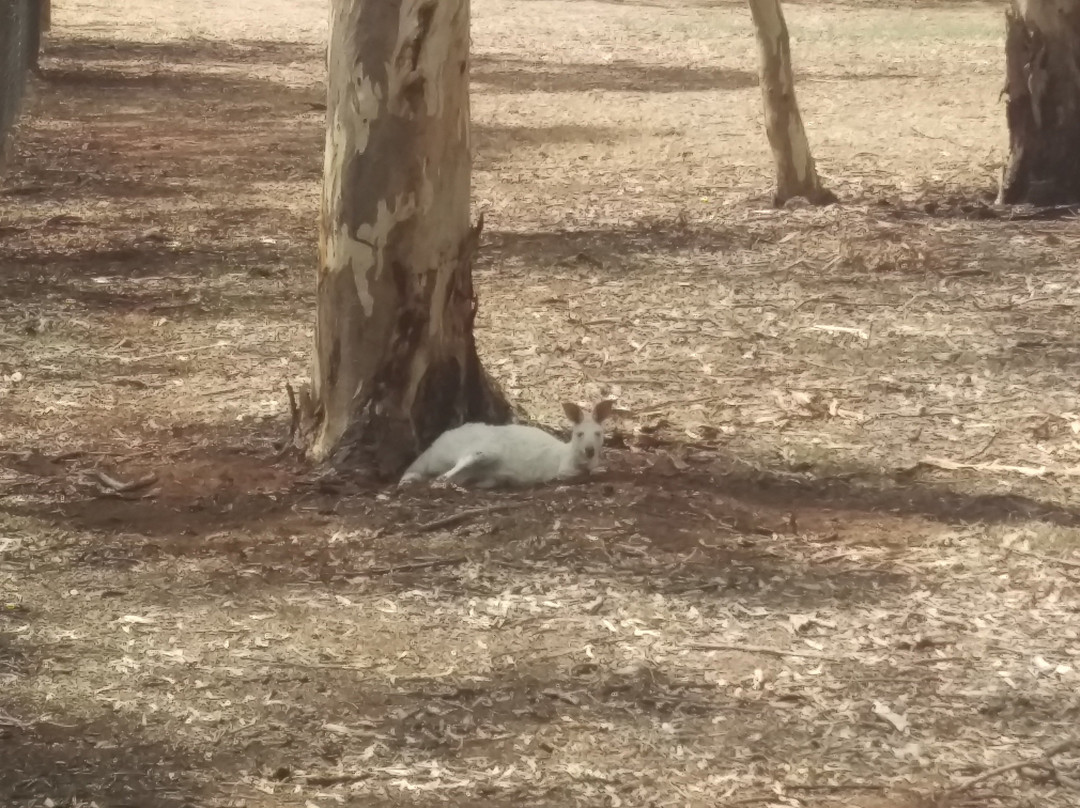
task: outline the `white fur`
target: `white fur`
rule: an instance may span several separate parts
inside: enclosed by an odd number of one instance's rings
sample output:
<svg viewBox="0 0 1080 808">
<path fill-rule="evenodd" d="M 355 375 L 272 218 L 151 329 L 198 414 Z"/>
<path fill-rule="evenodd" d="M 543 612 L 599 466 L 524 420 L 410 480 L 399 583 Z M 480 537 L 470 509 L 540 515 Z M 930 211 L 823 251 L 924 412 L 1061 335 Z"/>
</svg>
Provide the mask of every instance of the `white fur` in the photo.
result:
<svg viewBox="0 0 1080 808">
<path fill-rule="evenodd" d="M 610 414 L 612 402 L 604 401 L 588 414 L 575 404 L 564 404 L 564 409 L 574 424 L 571 440 L 565 443 L 538 428 L 520 425 L 497 426 L 478 423 L 469 423 L 445 432 L 411 464 L 400 480 L 399 485 L 434 478 L 444 482 L 480 488 L 535 485 L 559 479 L 566 479 L 594 471 L 599 466 L 603 439 L 602 421 Z"/>
</svg>

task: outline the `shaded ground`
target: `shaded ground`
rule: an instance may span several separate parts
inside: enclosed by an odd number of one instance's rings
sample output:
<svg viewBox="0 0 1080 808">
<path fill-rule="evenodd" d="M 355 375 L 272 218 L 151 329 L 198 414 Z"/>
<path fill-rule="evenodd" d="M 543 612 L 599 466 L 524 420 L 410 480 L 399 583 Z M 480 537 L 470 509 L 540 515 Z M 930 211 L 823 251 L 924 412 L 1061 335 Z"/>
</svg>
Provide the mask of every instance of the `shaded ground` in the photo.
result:
<svg viewBox="0 0 1080 808">
<path fill-rule="evenodd" d="M 558 401 L 616 392 L 624 409 L 602 479 L 534 494 L 397 496 L 372 479 L 320 477 L 275 457 L 286 424 L 283 384 L 307 372 L 322 135 L 322 3 L 128 3 L 114 9 L 88 0 L 63 4 L 14 165 L 0 188 L 0 589 L 0 802 L 17 806 L 644 805 L 901 806 L 1067 738 L 1079 721 L 1080 602 L 1076 305 L 1077 222 L 1001 218 L 983 204 L 1003 157 L 1000 12 L 994 4 L 791 4 L 803 110 L 820 165 L 846 204 L 823 210 L 768 210 L 770 172 L 747 16 L 742 3 L 475 2 L 475 194 L 489 225 L 479 277 L 484 358 L 531 417 L 557 424 Z M 989 779 L 944 803 L 981 806 L 1074 805 L 1070 782 L 1031 768 Z M 157 475 L 140 494 L 107 493 L 94 470 L 125 480 Z"/>
</svg>

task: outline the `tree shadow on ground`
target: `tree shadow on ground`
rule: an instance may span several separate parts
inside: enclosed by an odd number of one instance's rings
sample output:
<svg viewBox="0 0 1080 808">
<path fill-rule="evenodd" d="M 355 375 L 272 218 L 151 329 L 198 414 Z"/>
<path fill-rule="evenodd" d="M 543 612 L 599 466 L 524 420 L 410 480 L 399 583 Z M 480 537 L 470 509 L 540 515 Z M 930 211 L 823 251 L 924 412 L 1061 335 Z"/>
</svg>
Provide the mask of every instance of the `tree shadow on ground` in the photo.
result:
<svg viewBox="0 0 1080 808">
<path fill-rule="evenodd" d="M 564 63 L 489 56 L 478 56 L 473 59 L 472 80 L 482 85 L 485 93 L 545 92 L 550 93 L 597 91 L 655 93 L 738 90 L 758 86 L 758 77 L 754 72 L 724 68 L 692 68 L 644 64 L 626 60 L 614 60 L 609 63 Z"/>
<path fill-rule="evenodd" d="M 9 314 L 61 305 L 64 311 L 169 313 L 212 318 L 262 306 L 295 312 L 295 299 L 310 301 L 311 289 L 282 284 L 316 264 L 316 194 L 325 135 L 322 88 L 307 75 L 308 85 L 296 86 L 284 82 L 272 69 L 314 61 L 322 50 L 303 44 L 205 41 L 148 43 L 59 38 L 50 48 L 50 62 L 43 71 L 38 103 L 20 138 L 21 157 L 0 193 L 0 206 L 11 207 L 0 243 L 0 264 Z M 614 141 L 621 135 L 616 129 L 584 125 L 473 127 L 481 164 L 491 165 L 518 148 L 552 143 Z M 282 184 L 306 187 L 311 193 L 309 214 L 266 205 L 265 187 Z M 246 272 L 243 287 L 203 293 L 197 280 Z M 161 207 L 171 210 L 166 217 L 154 213 Z"/>
<path fill-rule="evenodd" d="M 321 167 L 323 97 L 308 87 L 298 87 L 244 73 L 252 65 L 239 61 L 226 73 L 187 69 L 182 71 L 167 63 L 149 73 L 141 62 L 136 70 L 114 65 L 48 68 L 42 72 L 43 87 L 32 118 L 20 140 L 25 163 L 23 182 L 40 186 L 21 195 L 32 198 L 46 194 L 52 199 L 63 198 L 63 190 L 73 197 L 118 198 L 174 195 L 195 190 L 180 181 L 199 178 L 216 188 L 232 182 L 234 192 L 257 180 L 316 178 Z M 54 125 L 76 123 L 82 128 L 77 137 Z M 214 163 L 214 171 L 208 174 L 204 160 Z"/>
<path fill-rule="evenodd" d="M 151 537 L 197 537 L 218 528 L 255 527 L 279 518 L 301 500 L 310 503 L 305 512 L 328 518 L 344 512 L 340 504 L 354 503 L 353 515 L 416 525 L 474 499 L 509 497 L 513 501 L 573 508 L 577 496 L 587 494 L 592 506 L 618 509 L 618 495 L 608 490 L 613 483 L 644 507 L 649 503 L 668 516 L 677 512 L 695 524 L 727 519 L 743 524 L 748 517 L 767 533 L 784 532 L 786 515 L 793 510 L 860 512 L 891 517 L 917 517 L 944 524 L 994 524 L 1034 520 L 1064 527 L 1080 527 L 1080 509 L 1018 495 L 962 493 L 941 482 L 919 480 L 919 467 L 884 474 L 876 468 L 847 465 L 843 475 L 808 468 L 800 473 L 776 469 L 715 449 L 707 469 L 672 473 L 646 469 L 620 470 L 619 454 L 612 449 L 616 471 L 566 490 L 543 487 L 531 492 L 499 494 L 436 492 L 426 499 L 404 494 L 382 502 L 372 497 L 394 481 L 377 479 L 364 469 L 346 469 L 334 474 L 309 478 L 306 466 L 289 457 L 277 457 L 275 443 L 285 434 L 283 425 L 269 422 L 256 426 L 190 424 L 174 428 L 168 436 L 145 429 L 154 451 L 131 451 L 143 445 L 136 436 L 125 435 L 125 446 L 85 453 L 72 452 L 53 458 L 31 452 L 0 455 L 0 465 L 39 480 L 42 494 L 66 483 L 83 466 L 99 464 L 98 456 L 116 457 L 104 467 L 123 477 L 138 479 L 150 471 L 158 471 L 157 494 L 152 498 L 70 497 L 46 521 L 87 530 L 114 530 L 126 525 L 131 533 Z M 6 504 L 4 511 L 46 517 L 54 505 Z M 762 517 L 748 516 L 741 506 L 762 507 Z M 676 537 L 667 550 L 684 549 Z M 168 458 L 159 469 L 154 458 Z M 281 535 L 293 535 L 284 525 Z"/>
<path fill-rule="evenodd" d="M 0 770 L 0 794 L 6 805 L 81 804 L 162 808 L 244 804 L 245 789 L 257 787 L 290 805 L 333 795 L 350 800 L 349 784 L 379 780 L 373 791 L 350 795 L 368 805 L 425 808 L 446 803 L 438 796 L 385 786 L 412 767 L 421 772 L 433 760 L 450 773 L 518 759 L 573 731 L 598 733 L 595 754 L 611 753 L 603 737 L 647 738 L 651 754 L 681 755 L 685 745 L 748 750 L 734 755 L 733 763 L 752 748 L 801 748 L 808 759 L 825 761 L 839 741 L 823 747 L 812 740 L 822 732 L 781 698 L 748 698 L 740 687 L 718 687 L 716 682 L 673 665 L 648 661 L 616 666 L 602 660 L 567 666 L 541 654 L 526 663 L 497 664 L 483 674 L 397 677 L 320 663 L 290 665 L 287 658 L 239 659 L 230 668 L 168 666 L 167 678 L 148 672 L 132 675 L 112 689 L 135 707 L 146 707 L 166 690 L 176 698 L 173 709 L 158 713 L 149 730 L 115 712 L 91 721 L 65 716 L 58 701 L 47 715 L 9 695 L 0 698 L 0 713 L 16 721 L 0 729 L 4 765 Z M 847 672 L 845 664 L 829 664 L 829 674 L 838 676 L 830 693 L 864 698 L 864 678 L 880 673 L 873 686 L 876 699 L 910 695 L 911 687 L 888 665 L 875 668 L 862 662 Z M 179 720 L 178 710 L 211 693 L 223 718 L 194 749 L 199 732 L 190 721 L 169 733 L 166 722 Z M 454 792 L 474 806 L 520 806 L 521 794 L 514 789 L 490 787 L 482 775 L 476 784 L 457 784 Z M 738 682 L 772 666 L 745 653 L 727 653 L 721 671 Z M 529 805 L 562 806 L 575 800 L 569 782 L 547 781 L 542 795 L 530 792 Z M 366 743 L 342 739 L 343 728 L 352 728 Z M 39 656 L 41 665 L 55 662 L 47 648 Z M 862 729 L 887 737 L 888 727 Z M 738 713 L 740 721 L 721 720 Z M 1000 721 L 996 713 L 982 720 Z"/>
<path fill-rule="evenodd" d="M 497 172 L 501 163 L 509 157 L 521 158 L 533 154 L 538 150 L 542 152 L 546 146 L 574 144 L 614 144 L 626 139 L 628 132 L 615 127 L 579 124 L 571 124 L 544 126 L 525 126 L 478 124 L 474 123 L 471 127 L 473 162 L 474 171 L 488 171 Z"/>
<path fill-rule="evenodd" d="M 846 474 L 841 477 L 815 477 L 812 472 L 796 475 L 786 472 L 746 470 L 743 463 L 733 463 L 729 460 L 723 464 L 728 469 L 717 482 L 719 488 L 736 498 L 749 503 L 786 502 L 792 510 L 819 509 L 860 512 L 889 516 L 920 517 L 944 524 L 1002 524 L 1025 521 L 1039 521 L 1062 527 L 1080 527 L 1080 509 L 1014 494 L 983 494 L 960 492 L 942 483 L 914 481 L 917 469 L 905 469 L 892 475 L 883 475 L 868 470 L 861 474 Z"/>
<path fill-rule="evenodd" d="M 979 185 L 960 186 L 950 183 L 923 181 L 918 184 L 918 197 L 913 200 L 900 200 L 883 196 L 869 200 L 887 218 L 909 222 L 943 220 L 962 220 L 985 223 L 989 226 L 1039 223 L 1075 219 L 1080 212 L 1080 205 L 1073 204 L 1046 206 L 1036 206 L 1025 204 L 997 205 L 998 188 L 989 182 Z"/>
<path fill-rule="evenodd" d="M 513 564 L 551 564 L 578 569 L 605 569 L 638 581 L 643 590 L 669 593 L 690 590 L 745 596 L 780 576 L 787 584 L 769 597 L 775 606 L 799 607 L 825 595 L 839 601 L 860 600 L 875 592 L 908 586 L 908 574 L 876 568 L 806 565 L 800 558 L 803 530 L 822 535 L 843 521 L 870 543 L 909 542 L 926 527 L 907 523 L 912 519 L 948 525 L 999 524 L 1033 520 L 1065 527 L 1080 527 L 1079 510 L 1020 496 L 966 494 L 939 483 L 888 477 L 869 470 L 831 478 L 754 468 L 718 453 L 709 469 L 670 474 L 648 469 L 615 471 L 583 486 L 518 493 L 410 492 L 376 499 L 386 486 L 354 472 L 310 478 L 299 465 L 272 457 L 269 432 L 240 434 L 226 426 L 187 430 L 168 445 L 158 445 L 153 461 L 144 457 L 103 465 L 119 479 L 138 479 L 153 470 L 160 475 L 151 496 L 130 498 L 69 491 L 62 502 L 56 496 L 92 459 L 4 458 L 4 465 L 35 480 L 32 496 L 9 500 L 0 511 L 91 536 L 77 562 L 92 567 L 127 569 L 169 557 L 227 559 L 238 568 L 211 574 L 197 589 L 239 596 L 252 589 L 300 584 L 342 585 L 356 577 L 370 578 L 372 586 L 398 587 L 405 581 L 437 580 L 450 593 L 465 585 L 453 569 L 469 557 Z M 433 523 L 478 506 L 493 508 L 484 530 L 452 545 L 428 545 Z M 337 529 L 364 530 L 372 556 L 358 562 L 355 546 L 314 540 Z M 448 559 L 446 574 L 434 568 L 410 566 L 418 556 Z M 491 595 L 483 581 L 471 580 L 469 596 Z M 792 557 L 772 537 L 789 536 Z M 308 547 L 301 556 L 295 551 L 298 538 Z M 597 544 L 594 534 L 610 538 Z"/>
<path fill-rule="evenodd" d="M 626 138 L 626 131 L 617 127 L 576 124 L 546 126 L 473 125 L 472 133 L 475 152 L 482 162 L 493 162 L 517 148 L 559 144 L 582 143 L 613 143 Z"/>
<path fill-rule="evenodd" d="M 309 217 L 266 205 L 266 184 L 315 184 L 321 171 L 323 138 L 322 91 L 257 75 L 258 68 L 313 58 L 311 47 L 256 43 L 237 46 L 198 40 L 182 43 L 148 43 L 58 39 L 51 45 L 36 104 L 20 138 L 20 157 L 0 201 L 12 209 L 0 248 L 5 299 L 24 304 L 5 309 L 13 315 L 24 308 L 50 315 L 55 308 L 96 313 L 163 312 L 215 316 L 264 305 L 295 311 L 296 291 L 282 289 L 281 280 L 314 262 L 316 200 L 313 193 Z M 244 286 L 202 295 L 205 279 L 247 273 Z"/>
<path fill-rule="evenodd" d="M 142 727 L 114 715 L 92 722 L 62 714 L 63 697 L 35 705 L 20 697 L 18 685 L 33 678 L 42 668 L 78 675 L 80 660 L 71 658 L 66 649 L 43 642 L 17 642 L 11 630 L 32 625 L 44 630 L 38 637 L 49 636 L 48 627 L 41 627 L 32 604 L 15 607 L 0 600 L 0 761 L 0 801 L 4 806 L 79 805 L 136 805 L 151 808 L 179 808 L 199 804 L 202 787 L 190 775 L 206 758 L 171 748 L 159 741 L 148 739 Z"/>
<path fill-rule="evenodd" d="M 207 764 L 202 755 L 170 748 L 160 741 L 146 739 L 138 724 L 113 718 L 94 722 L 72 721 L 69 717 L 51 712 L 46 719 L 36 719 L 31 708 L 7 696 L 0 696 L 0 711 L 21 723 L 0 724 L 0 796 L 5 806 L 74 805 L 128 805 L 143 808 L 186 808 L 201 804 L 206 788 L 195 774 Z"/>
<path fill-rule="evenodd" d="M 10 631 L 16 628 L 21 628 L 29 622 L 29 610 L 22 604 L 7 601 L 4 591 L 0 591 L 0 692 L 7 679 L 12 678 L 28 668 L 28 661 L 22 651 L 14 647 L 11 641 Z"/>
<path fill-rule="evenodd" d="M 217 479 L 186 478 L 219 495 L 205 504 L 217 522 L 192 523 L 181 491 L 151 500 L 120 501 L 130 521 L 103 525 L 81 504 L 14 509 L 22 517 L 53 521 L 66 529 L 57 561 L 83 573 L 116 569 L 120 597 L 137 594 L 138 608 L 177 618 L 183 608 L 263 608 L 286 609 L 320 592 L 394 598 L 408 591 L 444 601 L 495 598 L 536 574 L 543 581 L 568 569 L 601 594 L 610 580 L 632 593 L 736 603 L 749 615 L 880 606 L 918 587 L 936 586 L 933 575 L 839 560 L 849 540 L 818 541 L 816 559 L 807 564 L 802 536 L 783 532 L 788 508 L 848 508 L 867 507 L 874 517 L 889 521 L 888 502 L 846 492 L 847 480 L 834 481 L 836 488 L 762 485 L 762 478 L 701 471 L 675 475 L 622 475 L 562 491 L 549 489 L 526 494 L 467 494 L 433 491 L 387 501 L 326 490 L 315 497 L 282 488 L 251 502 L 264 513 L 230 521 L 252 490 L 251 469 L 269 465 L 266 455 L 253 455 L 247 472 L 235 468 Z M 479 672 L 393 677 L 334 655 L 351 646 L 338 644 L 327 658 L 271 643 L 256 655 L 240 653 L 226 665 L 169 662 L 129 675 L 118 691 L 138 708 L 167 687 L 180 709 L 211 694 L 223 713 L 208 759 L 150 738 L 143 730 L 114 717 L 88 723 L 52 713 L 39 725 L 29 704 L 0 699 L 0 711 L 33 725 L 0 732 L 0 750 L 13 745 L 0 776 L 0 792 L 19 800 L 103 797 L 158 808 L 200 803 L 251 775 L 304 797 L 349 778 L 377 777 L 383 766 L 438 760 L 450 769 L 518 758 L 521 738 L 577 726 L 647 738 L 667 756 L 679 745 L 702 743 L 714 748 L 798 747 L 808 759 L 824 761 L 842 744 L 894 731 L 883 722 L 822 746 L 811 742 L 822 733 L 787 702 L 795 693 L 764 699 L 745 693 L 741 684 L 781 665 L 737 644 L 719 648 L 716 667 L 690 667 L 674 656 L 632 664 L 603 646 L 574 662 L 565 660 L 568 643 L 581 642 L 581 634 L 530 633 L 546 614 L 494 626 L 499 634 L 530 636 L 529 652 L 514 660 L 494 659 Z M 912 698 L 911 670 L 937 658 L 933 647 L 891 647 L 875 660 L 806 660 L 830 683 L 829 696 L 844 700 Z M 1059 703 L 1034 696 L 1021 712 L 979 710 L 986 693 L 973 691 L 952 701 L 991 729 L 1031 720 L 1063 721 Z M 516 508 L 479 517 L 488 524 L 436 539 L 423 523 L 474 509 L 479 504 Z M 46 645 L 18 669 L 22 677 L 60 654 Z M 898 545 L 911 539 L 892 521 L 877 534 L 859 539 L 871 545 L 887 533 Z M 164 711 L 153 726 L 157 737 L 184 712 Z M 956 730 L 951 713 L 940 711 L 940 737 Z M 299 637 L 307 627 L 317 631 L 310 614 L 289 624 Z M 207 444 L 221 445 L 237 437 L 219 433 L 203 435 Z M 743 496 L 765 502 L 760 509 L 732 507 Z M 188 724 L 172 736 L 189 740 L 199 731 Z M 192 529 L 179 546 L 167 547 L 186 524 Z M 194 650 L 190 634 L 181 634 L 178 647 Z M 306 518 L 326 508 L 324 526 Z M 198 643 L 221 642 L 213 628 Z M 71 528 L 91 534 L 72 543 Z M 354 727 L 365 743 L 340 733 Z M 165 555 L 188 562 L 156 564 Z M 362 539 L 333 539 L 360 531 Z"/>
<path fill-rule="evenodd" d="M 590 272 L 599 271 L 621 276 L 625 274 L 623 259 L 650 254 L 660 254 L 683 250 L 718 252 L 747 249 L 762 239 L 764 227 L 758 225 L 721 223 L 693 224 L 670 220 L 644 219 L 621 226 L 524 232 L 486 230 L 479 260 L 480 266 L 522 259 Z M 782 222 L 776 222 L 777 230 L 784 226 Z"/>
<path fill-rule="evenodd" d="M 126 248 L 88 248 L 64 255 L 50 249 L 0 251 L 0 270 L 5 280 L 3 298 L 19 308 L 11 310 L 11 316 L 39 312 L 48 319 L 60 311 L 102 315 L 168 315 L 172 318 L 216 321 L 245 311 L 294 319 L 298 305 L 313 305 L 310 292 L 293 289 L 289 277 L 299 267 L 315 265 L 314 245 L 305 243 L 268 246 L 256 239 L 224 247 L 168 248 L 156 240 L 138 242 Z"/>
<path fill-rule="evenodd" d="M 756 88 L 760 84 L 756 72 L 720 67 L 684 67 L 619 60 L 595 63 L 543 61 L 512 58 L 491 55 L 474 57 L 472 79 L 486 94 L 519 93 L 628 92 L 658 95 L 681 92 L 723 92 Z M 906 80 L 917 78 L 917 73 L 875 72 L 818 73 L 802 71 L 799 75 L 800 82 Z"/>
<path fill-rule="evenodd" d="M 277 40 L 232 39 L 222 40 L 197 37 L 175 40 L 142 42 L 133 40 L 102 37 L 51 37 L 46 52 L 49 58 L 66 59 L 79 62 L 146 61 L 184 64 L 198 61 L 211 62 L 264 63 L 282 66 L 313 62 L 324 64 L 325 46 L 309 42 L 292 42 Z"/>
<path fill-rule="evenodd" d="M 176 104 L 175 111 L 192 114 L 206 106 L 216 100 L 228 107 L 222 113 L 236 124 L 258 119 L 267 112 L 279 112 L 286 107 L 318 108 L 323 99 L 312 89 L 320 86 L 296 87 L 279 81 L 248 76 L 240 72 L 251 63 L 235 62 L 233 73 L 186 69 L 179 72 L 175 63 L 164 62 L 152 66 L 138 61 L 133 69 L 114 63 L 105 66 L 49 67 L 39 73 L 43 91 L 63 93 L 82 102 L 65 108 L 66 118 L 58 111 L 49 116 L 54 120 L 80 121 L 95 117 L 107 117 L 114 121 L 141 117 L 161 104 Z M 86 113 L 102 102 L 113 102 L 114 109 L 96 107 L 96 116 Z M 189 66 L 201 66 L 198 61 Z"/>
<path fill-rule="evenodd" d="M 788 569 L 789 561 L 756 546 L 752 530 L 763 525 L 771 532 L 783 517 L 748 513 L 705 476 L 677 483 L 647 474 L 629 478 L 609 492 L 603 482 L 565 491 L 541 489 L 531 494 L 476 494 L 436 493 L 419 499 L 410 494 L 381 501 L 374 496 L 386 486 L 354 472 L 310 480 L 294 462 L 272 459 L 271 430 L 239 432 L 232 426 L 190 428 L 169 440 L 156 436 L 153 456 L 104 463 L 101 468 L 119 479 L 139 479 L 152 472 L 159 476 L 151 497 L 127 499 L 93 492 L 92 486 L 72 493 L 69 483 L 100 462 L 95 455 L 55 460 L 38 455 L 3 457 L 0 462 L 26 479 L 31 496 L 0 506 L 9 516 L 39 520 L 93 536 L 78 556 L 78 564 L 127 570 L 147 561 L 171 557 L 224 557 L 246 571 L 243 575 L 224 573 L 208 584 L 216 591 L 240 594 L 252 587 L 282 586 L 292 582 L 340 584 L 359 573 L 353 547 L 312 542 L 301 558 L 295 553 L 295 538 L 322 535 L 334 524 L 352 525 L 391 536 L 431 533 L 423 525 L 475 504 L 514 504 L 513 513 L 492 516 L 491 531 L 449 550 L 479 558 L 492 554 L 509 562 L 612 565 L 629 576 L 642 575 L 644 587 L 716 587 L 720 575 L 734 591 L 775 576 L 782 567 L 791 583 L 783 596 L 796 600 L 802 592 L 836 591 L 838 597 L 856 597 L 868 589 L 902 584 L 889 573 L 834 569 Z M 676 559 L 695 549 L 700 536 L 714 536 L 716 521 L 733 524 L 739 540 L 720 544 L 681 568 L 676 580 L 663 584 L 642 565 L 642 558 L 600 546 L 582 538 L 602 524 L 616 525 L 621 515 L 635 522 L 635 531 L 666 558 Z M 374 542 L 378 565 L 407 564 L 421 550 L 420 538 Z M 402 575 L 374 575 L 376 585 L 384 579 L 398 586 Z M 554 540 L 548 536 L 556 519 L 567 526 Z M 461 583 L 451 574 L 442 584 L 453 589 Z M 129 434 L 125 442 L 137 447 L 143 445 Z"/>
<path fill-rule="evenodd" d="M 915 9 L 921 11 L 931 9 L 988 8 L 999 9 L 1001 5 L 993 0 L 913 0 L 830 0 L 828 6 L 849 9 L 864 9 L 872 11 L 895 9 Z M 595 0 L 601 3 L 662 9 L 684 9 L 688 7 L 704 9 L 736 9 L 744 12 L 747 4 L 741 0 Z M 786 5 L 822 7 L 820 0 L 786 0 Z"/>
<path fill-rule="evenodd" d="M 665 596 L 696 592 L 707 598 L 763 604 L 772 609 L 812 609 L 824 603 L 858 604 L 913 587 L 910 571 L 856 563 L 808 564 L 798 536 L 787 545 L 773 536 L 784 520 L 771 505 L 750 509 L 713 489 L 662 493 L 659 479 L 606 489 L 604 484 L 528 494 L 429 494 L 377 500 L 370 491 L 352 497 L 280 484 L 253 492 L 242 480 L 230 487 L 220 482 L 227 474 L 207 482 L 213 495 L 189 496 L 172 485 L 151 498 L 124 500 L 72 496 L 68 503 L 30 499 L 0 507 L 10 517 L 78 532 L 67 561 L 83 573 L 98 571 L 127 577 L 180 562 L 187 571 L 181 581 L 152 589 L 155 605 L 166 610 L 286 591 L 298 586 L 346 593 L 362 580 L 365 592 L 392 596 L 403 588 L 434 591 L 459 599 L 498 597 L 515 569 L 524 575 L 576 573 L 590 579 L 617 579 L 621 588 Z M 445 533 L 427 526 L 479 507 L 480 522 L 448 542 Z M 335 541 L 333 535 L 359 536 L 363 540 Z"/>
</svg>

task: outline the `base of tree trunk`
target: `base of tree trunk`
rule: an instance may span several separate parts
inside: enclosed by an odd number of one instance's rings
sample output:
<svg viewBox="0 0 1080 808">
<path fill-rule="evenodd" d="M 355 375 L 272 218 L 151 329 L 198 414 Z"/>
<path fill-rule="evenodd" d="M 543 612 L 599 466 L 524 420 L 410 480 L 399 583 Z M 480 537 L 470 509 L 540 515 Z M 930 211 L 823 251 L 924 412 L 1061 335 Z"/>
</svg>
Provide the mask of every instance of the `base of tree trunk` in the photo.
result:
<svg viewBox="0 0 1080 808">
<path fill-rule="evenodd" d="M 366 466 L 383 478 L 398 474 L 418 453 L 448 429 L 466 422 L 507 423 L 514 413 L 499 386 L 484 369 L 478 355 L 473 332 L 478 305 L 472 282 L 472 268 L 482 229 L 482 219 L 470 229 L 455 258 L 443 296 L 436 300 L 434 284 L 425 289 L 413 288 L 398 296 L 394 322 L 389 325 L 379 362 L 361 388 L 369 394 L 353 399 L 346 410 L 328 415 L 325 405 L 305 389 L 293 403 L 293 442 L 315 461 L 329 461 L 336 467 Z M 355 296 L 340 296 L 338 290 L 321 290 L 335 299 L 335 310 L 341 314 L 343 300 L 355 300 Z M 329 338 L 336 341 L 350 330 L 334 326 L 328 330 Z M 330 357 L 341 356 L 342 347 L 335 345 L 319 352 Z M 333 367 L 325 375 L 332 379 L 337 375 Z M 440 324 L 436 330 L 430 326 L 434 320 Z"/>
<path fill-rule="evenodd" d="M 790 208 L 796 206 L 800 200 L 810 205 L 821 206 L 838 203 L 840 199 L 832 191 L 825 187 L 818 185 L 815 187 L 803 190 L 788 189 L 782 193 L 778 191 L 773 198 L 773 205 L 777 208 Z"/>
<path fill-rule="evenodd" d="M 415 457 L 445 431 L 466 422 L 502 424 L 512 420 L 513 411 L 498 385 L 483 369 L 475 352 L 463 368 L 452 359 L 430 366 L 420 380 L 421 390 L 411 403 L 422 418 L 414 419 L 397 409 L 395 401 L 371 401 L 357 413 L 329 455 L 324 458 L 337 468 L 366 469 L 382 480 L 396 479 Z M 309 457 L 318 460 L 321 456 L 317 436 Z M 450 417 L 431 418 L 431 413 L 441 413 Z"/>
<path fill-rule="evenodd" d="M 310 392 L 298 402 L 301 440 L 309 460 L 339 464 L 363 457 L 381 475 L 395 474 L 445 430 L 467 421 L 506 422 L 512 413 L 503 395 L 481 367 L 472 333 L 478 306 L 471 273 L 483 223 L 470 224 L 471 152 L 469 137 L 469 0 L 332 0 L 328 46 L 327 119 L 314 349 Z"/>
<path fill-rule="evenodd" d="M 782 207 L 790 200 L 801 198 L 814 205 L 826 205 L 837 201 L 836 196 L 823 186 L 816 169 L 796 99 L 788 29 L 779 0 L 750 0 L 749 4 L 759 48 L 759 80 L 763 99 L 766 131 L 776 166 L 777 184 L 773 202 L 775 207 Z"/>
<path fill-rule="evenodd" d="M 1055 15 L 1052 30 L 1043 30 L 1014 7 L 1006 12 L 1006 112 L 1010 141 L 1010 157 L 1002 175 L 998 203 L 1003 204 L 1027 203 L 1039 206 L 1080 204 L 1080 71 L 1080 13 Z"/>
</svg>

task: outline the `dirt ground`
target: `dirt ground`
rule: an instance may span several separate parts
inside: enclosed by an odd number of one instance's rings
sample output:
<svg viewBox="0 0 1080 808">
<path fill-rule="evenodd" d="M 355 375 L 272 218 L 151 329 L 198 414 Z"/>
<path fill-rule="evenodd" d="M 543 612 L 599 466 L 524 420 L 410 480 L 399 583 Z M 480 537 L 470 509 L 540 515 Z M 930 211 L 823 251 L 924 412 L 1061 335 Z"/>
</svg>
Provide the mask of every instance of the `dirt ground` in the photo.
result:
<svg viewBox="0 0 1080 808">
<path fill-rule="evenodd" d="M 1080 722 L 1080 407 L 1077 403 L 1080 233 L 1076 220 L 1007 216 L 987 207 L 1005 151 L 1001 6 L 996 3 L 788 3 L 800 99 L 819 165 L 843 205 L 773 210 L 749 15 L 741 1 L 474 0 L 475 201 L 488 223 L 478 278 L 483 358 L 529 416 L 557 426 L 560 400 L 617 394 L 622 408 L 605 475 L 587 484 L 526 494 L 396 493 L 370 478 L 318 474 L 276 454 L 289 422 L 284 383 L 304 381 L 312 338 L 316 219 L 321 165 L 326 7 L 313 0 L 248 3 L 57 0 L 43 72 L 0 193 L 0 796 L 2 805 L 191 808 L 378 806 L 762 806 L 879 808 L 1077 805 L 1080 750 L 970 784 L 968 780 L 1067 740 Z M 96 473 L 130 482 L 155 473 L 157 482 L 135 493 L 112 492 Z"/>
</svg>

